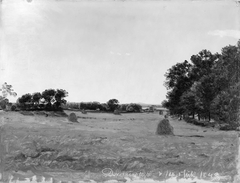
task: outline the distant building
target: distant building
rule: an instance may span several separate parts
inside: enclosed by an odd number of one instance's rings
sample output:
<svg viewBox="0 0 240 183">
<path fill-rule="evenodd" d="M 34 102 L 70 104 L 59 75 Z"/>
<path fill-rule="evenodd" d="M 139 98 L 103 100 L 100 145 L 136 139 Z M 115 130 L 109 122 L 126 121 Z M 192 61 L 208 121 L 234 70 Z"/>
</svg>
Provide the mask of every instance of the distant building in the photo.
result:
<svg viewBox="0 0 240 183">
<path fill-rule="evenodd" d="M 142 111 L 145 112 L 157 112 L 161 115 L 165 115 L 168 114 L 169 110 L 168 112 L 168 109 L 162 107 L 154 106 L 145 106 L 147 107 L 142 107 Z"/>
<path fill-rule="evenodd" d="M 149 112 L 147 113 L 151 112 L 154 112 L 154 109 L 151 107 L 142 107 L 142 111 L 145 112 Z"/>
<path fill-rule="evenodd" d="M 168 109 L 161 107 L 155 107 L 155 111 L 159 112 L 159 115 L 164 115 L 168 114 Z"/>
</svg>

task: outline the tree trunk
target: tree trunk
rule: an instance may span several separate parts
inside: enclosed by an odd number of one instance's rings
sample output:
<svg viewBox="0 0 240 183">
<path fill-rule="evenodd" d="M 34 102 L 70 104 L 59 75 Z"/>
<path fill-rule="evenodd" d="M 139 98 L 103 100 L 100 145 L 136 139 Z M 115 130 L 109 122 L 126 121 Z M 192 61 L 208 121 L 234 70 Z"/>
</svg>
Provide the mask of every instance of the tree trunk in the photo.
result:
<svg viewBox="0 0 240 183">
<path fill-rule="evenodd" d="M 198 112 L 198 119 L 200 122 L 200 114 Z"/>
<path fill-rule="evenodd" d="M 211 115 L 209 110 L 209 123 L 211 120 Z"/>
<path fill-rule="evenodd" d="M 195 113 L 193 112 L 192 120 L 193 119 L 195 119 Z"/>
</svg>

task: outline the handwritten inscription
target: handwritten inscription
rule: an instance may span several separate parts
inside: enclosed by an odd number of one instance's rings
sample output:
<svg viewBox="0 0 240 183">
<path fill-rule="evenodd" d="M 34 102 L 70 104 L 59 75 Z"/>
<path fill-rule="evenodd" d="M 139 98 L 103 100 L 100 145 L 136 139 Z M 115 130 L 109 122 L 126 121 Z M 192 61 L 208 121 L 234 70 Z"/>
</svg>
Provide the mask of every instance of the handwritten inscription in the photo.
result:
<svg viewBox="0 0 240 183">
<path fill-rule="evenodd" d="M 197 172 L 193 171 L 183 170 L 184 171 L 176 172 L 169 171 L 163 172 L 159 172 L 159 176 L 163 176 L 167 178 L 170 177 L 180 177 L 185 179 L 190 178 L 194 178 L 207 179 L 205 178 L 218 179 L 220 176 L 220 174 L 216 172 L 216 173 L 201 172 Z"/>
<path fill-rule="evenodd" d="M 110 168 L 106 168 L 102 170 L 103 175 L 106 177 L 118 177 L 116 176 L 125 177 L 137 177 L 144 178 L 151 177 L 152 173 L 150 172 L 144 173 L 146 172 L 125 172 L 115 171 L 115 172 Z"/>
<path fill-rule="evenodd" d="M 187 179 L 189 178 L 193 179 L 195 178 L 202 179 L 221 180 L 221 178 L 224 178 L 217 172 L 213 173 L 205 172 L 198 172 L 186 170 L 184 170 L 179 172 L 167 171 L 162 172 L 160 171 L 158 172 L 158 176 L 161 177 L 168 179 L 169 178 L 173 178 L 175 177 Z M 128 172 L 114 171 L 110 168 L 106 168 L 102 170 L 102 172 L 103 176 L 108 177 L 136 177 L 144 179 L 149 178 L 154 174 L 151 172 L 131 172 L 133 171 Z"/>
</svg>

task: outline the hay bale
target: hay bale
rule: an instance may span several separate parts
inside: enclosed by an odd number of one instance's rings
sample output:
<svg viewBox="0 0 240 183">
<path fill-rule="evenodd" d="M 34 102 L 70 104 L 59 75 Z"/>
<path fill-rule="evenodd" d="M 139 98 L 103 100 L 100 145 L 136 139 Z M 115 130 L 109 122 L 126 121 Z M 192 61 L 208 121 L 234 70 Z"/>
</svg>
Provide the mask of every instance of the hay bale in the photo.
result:
<svg viewBox="0 0 240 183">
<path fill-rule="evenodd" d="M 77 119 L 77 117 L 75 113 L 70 113 L 69 117 L 68 115 L 68 120 L 72 122 L 78 122 Z"/>
<path fill-rule="evenodd" d="M 117 115 L 121 115 L 121 114 L 120 110 L 114 110 L 114 114 Z"/>
<path fill-rule="evenodd" d="M 88 113 L 84 110 L 80 111 L 83 113 L 81 114 L 86 114 Z"/>
<path fill-rule="evenodd" d="M 157 128 L 156 134 L 159 135 L 174 135 L 173 131 L 173 127 L 170 125 L 169 121 L 165 116 L 165 119 L 161 120 L 158 125 Z"/>
</svg>

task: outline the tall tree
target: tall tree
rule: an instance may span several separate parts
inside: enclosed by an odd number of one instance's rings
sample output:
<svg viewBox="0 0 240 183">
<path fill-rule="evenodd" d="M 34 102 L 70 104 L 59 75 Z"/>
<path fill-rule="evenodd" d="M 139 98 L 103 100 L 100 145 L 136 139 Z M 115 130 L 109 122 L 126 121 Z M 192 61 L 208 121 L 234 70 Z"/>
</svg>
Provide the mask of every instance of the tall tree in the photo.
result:
<svg viewBox="0 0 240 183">
<path fill-rule="evenodd" d="M 39 92 L 35 92 L 37 93 L 33 93 L 32 96 L 32 100 L 35 105 L 38 105 L 40 100 L 42 97 L 41 93 Z"/>
<path fill-rule="evenodd" d="M 55 105 L 56 109 L 59 109 L 61 105 L 62 104 L 66 104 L 66 102 L 67 102 L 64 98 L 68 96 L 68 92 L 65 90 L 61 89 L 57 89 L 55 93 L 54 100 L 55 98 L 54 102 L 55 100 L 54 107 Z"/>
<path fill-rule="evenodd" d="M 17 96 L 17 93 L 13 91 L 15 90 L 12 89 L 12 85 L 9 85 L 5 82 L 2 86 L 2 88 L 0 88 L 1 93 L 2 91 L 2 96 L 3 98 L 7 98 L 8 95 L 16 97 L 14 96 Z"/>
<path fill-rule="evenodd" d="M 204 76 L 196 83 L 196 88 L 195 93 L 201 107 L 202 107 L 202 111 L 205 116 L 208 116 L 209 122 L 211 119 L 211 104 L 214 99 L 217 95 L 217 89 L 215 84 L 214 83 L 214 77 L 216 77 L 212 74 Z"/>
<path fill-rule="evenodd" d="M 33 105 L 32 95 L 29 93 L 22 95 L 19 99 L 18 97 L 17 103 L 19 108 L 20 107 L 22 109 L 26 110 L 30 110 Z"/>
<path fill-rule="evenodd" d="M 181 95 L 181 100 L 180 104 L 185 114 L 186 112 L 187 116 L 188 114 L 192 114 L 193 118 L 194 118 L 196 112 L 197 114 L 200 110 L 200 107 L 198 106 L 199 104 L 197 101 L 198 99 L 196 95 L 195 91 L 194 91 L 191 89 L 183 93 L 182 97 Z"/>
<path fill-rule="evenodd" d="M 203 77 L 203 76 L 208 75 L 212 73 L 212 69 L 215 63 L 219 60 L 220 56 L 220 54 L 216 53 L 217 54 L 213 54 L 209 51 L 207 50 L 203 50 L 198 53 L 199 54 L 193 55 L 192 54 L 190 61 L 191 59 L 192 65 L 193 63 L 190 73 L 189 71 L 189 75 L 191 79 L 193 82 L 198 81 Z"/>
<path fill-rule="evenodd" d="M 49 110 L 51 110 L 52 106 L 52 104 L 56 102 L 55 97 L 56 91 L 53 89 L 48 89 L 42 92 L 42 97 L 45 101 L 46 105 L 46 109 Z"/>
<path fill-rule="evenodd" d="M 7 105 L 8 103 L 9 105 L 9 100 L 8 97 L 7 99 L 8 95 L 16 97 L 17 95 L 16 91 L 15 93 L 13 89 L 12 90 L 12 85 L 9 85 L 5 82 L 0 89 L 0 90 L 2 93 L 2 95 L 0 97 L 0 105 L 2 109 L 5 109 Z"/>
<path fill-rule="evenodd" d="M 176 113 L 180 114 L 184 112 L 183 111 L 180 105 L 181 98 L 182 94 L 188 90 L 191 86 L 192 85 L 192 81 L 190 80 L 189 73 L 191 70 L 192 65 L 185 60 L 184 62 L 180 63 L 178 63 L 170 68 L 165 75 L 166 77 L 165 85 L 168 90 L 167 96 L 166 96 L 168 100 L 167 101 L 166 106 L 170 111 L 172 113 Z"/>
<path fill-rule="evenodd" d="M 218 93 L 213 102 L 211 106 L 212 110 L 215 115 L 215 118 L 218 120 L 223 121 L 232 125 L 239 121 L 239 118 L 238 118 L 240 102 L 239 95 L 239 88 L 240 90 L 239 83 L 239 77 L 240 69 L 239 65 L 240 61 L 240 40 L 239 40 L 236 46 L 230 45 L 223 48 L 222 47 L 222 52 L 221 56 L 219 60 L 216 64 L 214 69 L 214 73 L 216 77 L 215 78 L 215 85 L 218 86 Z"/>
<path fill-rule="evenodd" d="M 226 89 L 239 82 L 239 72 L 240 68 L 239 64 L 240 60 L 240 41 L 239 39 L 237 46 L 230 45 L 223 48 L 222 49 L 222 53 L 220 59 L 215 68 L 215 72 L 219 74 L 219 81 L 217 82 L 221 82 L 222 88 L 222 89 Z"/>
<path fill-rule="evenodd" d="M 186 59 L 184 62 L 180 63 L 178 63 L 170 68 L 165 74 L 166 80 L 164 84 L 167 88 L 168 89 L 172 89 L 176 87 L 181 83 L 185 85 L 187 87 L 189 87 L 188 83 L 186 83 L 184 82 L 189 80 L 189 71 L 191 70 L 191 66 L 192 66 Z"/>
</svg>

